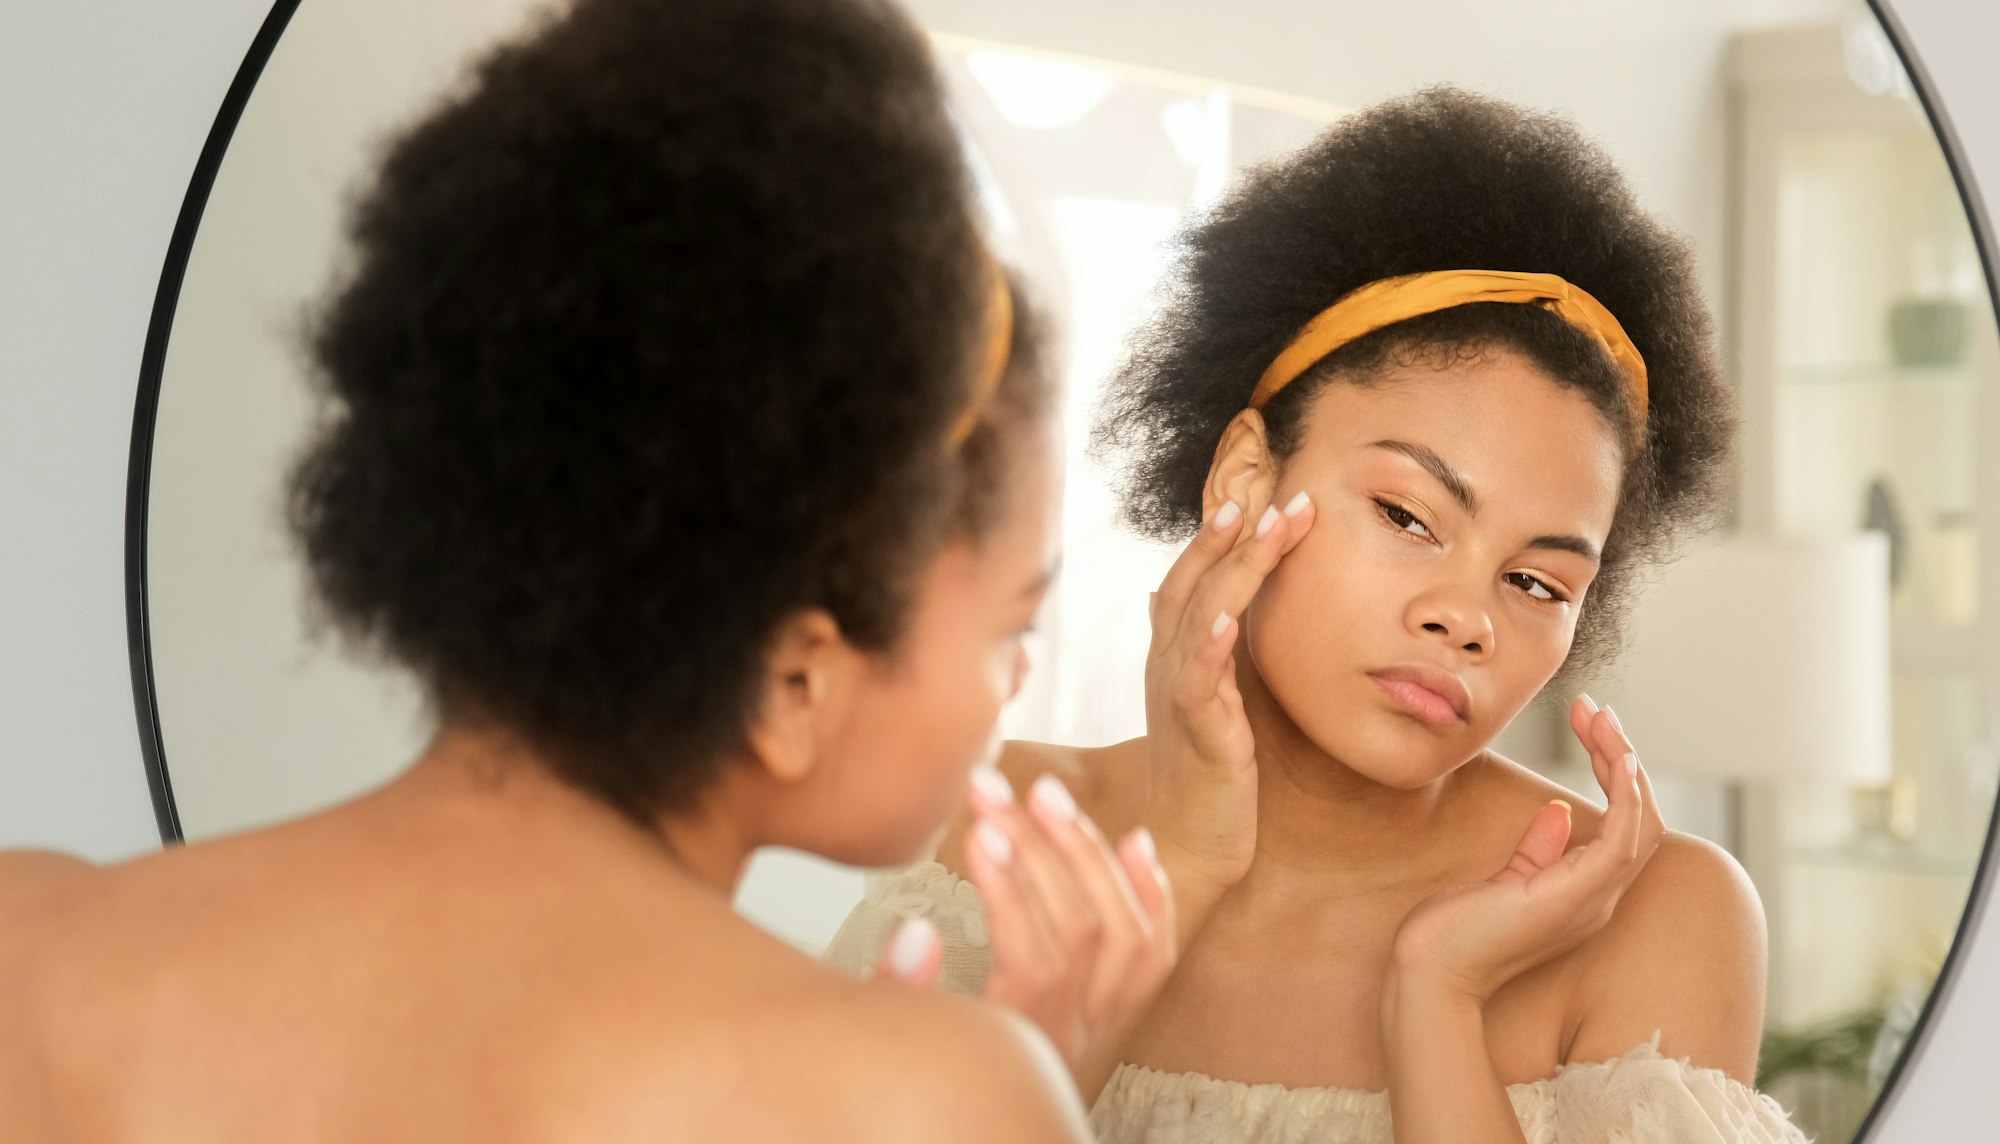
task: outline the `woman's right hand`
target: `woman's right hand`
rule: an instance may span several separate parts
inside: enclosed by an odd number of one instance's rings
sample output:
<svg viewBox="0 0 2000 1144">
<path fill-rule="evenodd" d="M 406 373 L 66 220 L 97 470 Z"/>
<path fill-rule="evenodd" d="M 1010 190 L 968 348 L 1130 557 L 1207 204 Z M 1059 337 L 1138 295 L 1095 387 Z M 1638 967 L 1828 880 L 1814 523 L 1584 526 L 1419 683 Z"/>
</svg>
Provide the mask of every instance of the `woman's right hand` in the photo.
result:
<svg viewBox="0 0 2000 1144">
<path fill-rule="evenodd" d="M 1272 570 L 1311 528 L 1317 512 L 1308 495 L 1299 491 L 1281 509 L 1270 505 L 1250 527 L 1236 501 L 1228 501 L 1212 515 L 1167 573 L 1151 603 L 1152 642 L 1146 670 L 1147 741 L 1151 778 L 1144 820 L 1153 831 L 1181 902 L 1181 925 L 1192 929 L 1224 890 L 1238 882 L 1248 869 L 1255 847 L 1257 781 L 1254 740 L 1236 684 L 1235 653 L 1242 615 Z"/>
<path fill-rule="evenodd" d="M 1143 826 L 1129 832 L 1114 849 L 1057 778 L 1046 774 L 1034 782 L 1023 806 L 999 771 L 983 766 L 972 777 L 974 824 L 966 834 L 962 869 L 981 892 L 986 926 L 995 960 L 981 996 L 1032 1019 L 1063 1057 L 1086 1100 L 1094 1099 L 1116 1066 L 1124 1039 L 1170 972 L 1178 949 L 1173 896 L 1149 832 Z M 884 965 L 891 976 L 908 984 L 929 985 L 937 978 L 940 954 L 935 931 L 924 922 L 906 922 L 892 941 Z"/>
</svg>

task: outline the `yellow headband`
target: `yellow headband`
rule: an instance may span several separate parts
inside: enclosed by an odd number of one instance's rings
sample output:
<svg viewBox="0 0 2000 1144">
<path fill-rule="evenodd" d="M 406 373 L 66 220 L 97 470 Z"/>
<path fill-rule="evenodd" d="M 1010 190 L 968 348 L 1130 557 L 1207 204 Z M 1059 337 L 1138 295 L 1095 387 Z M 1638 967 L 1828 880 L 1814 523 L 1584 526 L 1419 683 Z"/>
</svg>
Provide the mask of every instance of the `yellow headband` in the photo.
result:
<svg viewBox="0 0 2000 1144">
<path fill-rule="evenodd" d="M 1010 285 L 998 262 L 989 260 L 993 284 L 989 290 L 986 320 L 987 342 L 983 353 L 972 399 L 949 435 L 949 443 L 955 448 L 964 444 L 978 424 L 1005 373 L 1011 349 L 1013 330 L 1013 309 Z"/>
<path fill-rule="evenodd" d="M 1478 270 L 1447 270 L 1383 279 L 1354 290 L 1312 319 L 1262 374 L 1248 405 L 1257 409 L 1322 358 L 1341 347 L 1373 331 L 1410 318 L 1466 304 L 1488 302 L 1537 304 L 1551 311 L 1576 328 L 1592 336 L 1630 380 L 1635 430 L 1642 434 L 1648 410 L 1648 383 L 1645 362 L 1615 317 L 1589 293 L 1552 274 Z"/>
</svg>

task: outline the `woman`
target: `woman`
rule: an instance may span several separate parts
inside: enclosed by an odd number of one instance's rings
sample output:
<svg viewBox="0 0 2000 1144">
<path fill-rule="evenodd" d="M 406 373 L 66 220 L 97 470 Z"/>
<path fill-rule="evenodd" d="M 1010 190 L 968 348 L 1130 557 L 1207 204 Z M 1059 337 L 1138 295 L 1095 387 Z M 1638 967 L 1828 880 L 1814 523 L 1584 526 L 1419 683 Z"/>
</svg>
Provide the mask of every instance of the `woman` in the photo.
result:
<svg viewBox="0 0 2000 1144">
<path fill-rule="evenodd" d="M 731 893 L 754 847 L 781 843 L 857 864 L 908 862 L 942 829 L 1025 666 L 1019 641 L 1050 578 L 1058 477 L 1034 335 L 975 233 L 968 182 L 922 37 L 875 0 L 587 0 L 487 58 L 469 84 L 394 145 L 352 224 L 352 270 L 321 317 L 312 349 L 328 393 L 325 422 L 294 476 L 289 516 L 326 614 L 358 644 L 412 671 L 432 696 L 440 727 L 420 759 L 385 788 L 306 819 L 100 869 L 53 854 L 0 854 L 0 1135 L 10 1140 L 1079 1140 L 1083 1113 L 1061 1069 L 1128 992 L 1100 990 L 1086 1013 L 1061 994 L 1003 993 L 1045 1023 L 1057 1046 L 994 1006 L 851 980 L 763 934 L 731 912 Z M 1111 851 L 1085 819 L 1037 823 L 1003 811 L 986 822 L 1054 863 L 1066 901 L 1022 906 L 1109 918 L 1110 939 L 1066 954 L 1063 972 L 1120 975 L 1134 991 L 1161 979 L 1173 938 L 1165 882 L 1141 831 Z"/>
<path fill-rule="evenodd" d="M 1193 539 L 1154 598 L 1147 737 L 1099 750 L 1009 743 L 1000 763 L 1005 785 L 1048 791 L 1054 775 L 1105 825 L 1150 824 L 1173 876 L 1187 947 L 1156 1003 L 1138 1017 L 1091 1119 L 1103 1141 L 1775 1140 L 1797 1136 L 1775 1104 L 1751 1090 L 1763 1002 L 1764 924 L 1752 888 L 1726 853 L 1662 827 L 1643 771 L 1614 714 L 1579 696 L 1569 717 L 1607 799 L 1602 812 L 1487 748 L 1537 694 L 1556 692 L 1612 652 L 1628 586 L 1712 509 L 1734 421 L 1688 251 L 1640 210 L 1610 161 L 1563 121 L 1443 88 L 1355 114 L 1294 157 L 1255 172 L 1187 233 L 1170 300 L 1111 389 L 1098 442 L 1127 457 L 1126 515 L 1147 535 Z M 890 907 L 929 916 L 970 987 L 982 968 L 978 896 L 955 885 L 961 843 L 953 836 L 884 900 L 864 905 L 831 954 L 860 963 Z"/>
</svg>

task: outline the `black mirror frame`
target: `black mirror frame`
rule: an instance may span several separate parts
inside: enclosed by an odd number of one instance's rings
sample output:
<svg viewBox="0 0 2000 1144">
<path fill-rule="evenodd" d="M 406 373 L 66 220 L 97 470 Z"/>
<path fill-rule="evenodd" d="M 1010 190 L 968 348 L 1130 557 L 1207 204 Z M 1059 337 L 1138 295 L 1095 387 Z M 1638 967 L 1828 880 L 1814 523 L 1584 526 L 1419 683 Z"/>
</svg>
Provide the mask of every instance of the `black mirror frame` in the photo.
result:
<svg viewBox="0 0 2000 1144">
<path fill-rule="evenodd" d="M 149 322 L 140 366 L 128 464 L 125 524 L 125 599 L 130 670 L 145 776 L 163 846 L 184 841 L 161 733 L 151 647 L 147 593 L 147 534 L 152 451 L 161 384 L 172 323 L 200 222 L 227 148 L 253 90 L 301 0 L 277 0 L 258 31 L 223 100 L 200 153 L 170 239 Z M 1873 1139 L 1896 1092 L 1962 974 L 1969 936 L 1976 931 L 1994 880 L 1996 835 L 2000 835 L 2000 803 L 1996 803 L 1964 909 L 1934 986 L 1856 1137 L 1857 1144 Z M 1943 152 L 1967 215 L 1979 250 L 1989 301 L 2000 314 L 2000 289 L 1996 289 L 1995 266 L 2000 249 L 1957 136 L 1902 25 L 1885 0 L 1867 1 L 1902 63 Z"/>
</svg>

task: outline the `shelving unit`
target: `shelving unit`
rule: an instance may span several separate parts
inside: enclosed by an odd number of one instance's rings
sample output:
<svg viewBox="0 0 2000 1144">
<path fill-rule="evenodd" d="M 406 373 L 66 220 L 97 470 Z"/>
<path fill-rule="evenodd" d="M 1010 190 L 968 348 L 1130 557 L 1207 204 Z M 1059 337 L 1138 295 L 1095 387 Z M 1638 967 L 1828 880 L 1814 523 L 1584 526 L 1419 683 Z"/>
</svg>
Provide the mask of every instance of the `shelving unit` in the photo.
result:
<svg viewBox="0 0 2000 1144">
<path fill-rule="evenodd" d="M 1958 923 L 2000 779 L 1993 717 L 2000 694 L 2000 582 L 2000 467 L 1978 443 L 2000 439 L 2000 345 L 1963 206 L 1932 132 L 1873 24 L 1861 16 L 1844 24 L 1740 36 L 1728 60 L 1736 230 L 1729 326 L 1745 416 L 1736 527 L 1755 536 L 1824 536 L 1873 527 L 1891 534 L 1895 556 L 1891 606 L 1891 731 L 1895 779 L 1916 794 L 1900 837 L 1859 825 L 1855 793 L 1832 783 L 1746 789 L 1740 857 L 1763 893 L 1771 925 L 1770 1028 L 1797 1028 L 1905 995 L 1935 968 Z M 1825 1141 L 1845 1140 L 1854 1127 L 1842 1118 L 1869 1102 L 1844 1099 L 1800 1114 Z"/>
</svg>

